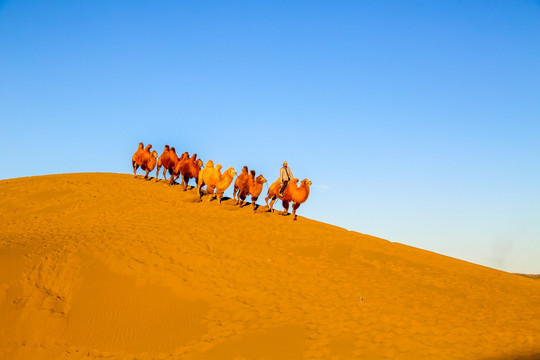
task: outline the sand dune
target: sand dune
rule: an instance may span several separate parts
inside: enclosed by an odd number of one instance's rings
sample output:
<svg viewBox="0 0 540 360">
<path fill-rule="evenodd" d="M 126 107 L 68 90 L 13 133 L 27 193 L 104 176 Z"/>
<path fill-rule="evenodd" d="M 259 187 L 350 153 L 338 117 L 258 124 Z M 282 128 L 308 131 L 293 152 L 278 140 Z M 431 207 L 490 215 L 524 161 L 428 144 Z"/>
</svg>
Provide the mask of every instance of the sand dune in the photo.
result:
<svg viewBox="0 0 540 360">
<path fill-rule="evenodd" d="M 254 214 L 250 206 L 239 210 L 231 202 L 198 202 L 194 189 L 183 193 L 179 187 L 122 174 L 87 173 L 0 180 L 0 359 L 389 359 L 540 359 L 540 280 L 506 273 L 303 218 L 301 208 L 298 221 L 268 213 L 263 206 Z"/>
</svg>

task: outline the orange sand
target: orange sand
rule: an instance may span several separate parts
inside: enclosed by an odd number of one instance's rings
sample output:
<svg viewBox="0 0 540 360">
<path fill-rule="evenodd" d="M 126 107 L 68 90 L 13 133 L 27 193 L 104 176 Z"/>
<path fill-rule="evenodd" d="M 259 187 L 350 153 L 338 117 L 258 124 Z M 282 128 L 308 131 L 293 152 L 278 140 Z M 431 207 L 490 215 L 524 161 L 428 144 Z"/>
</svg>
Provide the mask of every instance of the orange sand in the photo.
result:
<svg viewBox="0 0 540 360">
<path fill-rule="evenodd" d="M 487 268 L 303 218 L 301 206 L 298 221 L 266 212 L 264 206 L 254 215 L 250 206 L 239 210 L 231 202 L 198 202 L 194 189 L 184 192 L 178 187 L 121 174 L 98 174 L 89 173 L 0 180 L 0 359 L 431 359 L 516 359 L 540 358 L 540 281 Z"/>
</svg>

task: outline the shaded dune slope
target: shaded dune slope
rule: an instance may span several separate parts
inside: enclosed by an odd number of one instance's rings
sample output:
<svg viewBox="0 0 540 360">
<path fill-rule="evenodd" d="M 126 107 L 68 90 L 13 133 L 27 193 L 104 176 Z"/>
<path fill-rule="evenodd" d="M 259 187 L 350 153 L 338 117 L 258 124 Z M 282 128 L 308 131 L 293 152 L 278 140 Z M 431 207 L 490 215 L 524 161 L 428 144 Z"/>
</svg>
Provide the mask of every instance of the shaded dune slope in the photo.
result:
<svg viewBox="0 0 540 360">
<path fill-rule="evenodd" d="M 529 359 L 540 358 L 540 281 L 491 269 L 300 217 L 298 221 L 266 212 L 262 206 L 255 215 L 250 207 L 239 209 L 229 200 L 218 206 L 217 202 L 198 202 L 195 190 L 183 192 L 178 187 L 121 174 L 87 173 L 0 180 L 0 359 L 299 359 L 436 359 Z"/>
</svg>

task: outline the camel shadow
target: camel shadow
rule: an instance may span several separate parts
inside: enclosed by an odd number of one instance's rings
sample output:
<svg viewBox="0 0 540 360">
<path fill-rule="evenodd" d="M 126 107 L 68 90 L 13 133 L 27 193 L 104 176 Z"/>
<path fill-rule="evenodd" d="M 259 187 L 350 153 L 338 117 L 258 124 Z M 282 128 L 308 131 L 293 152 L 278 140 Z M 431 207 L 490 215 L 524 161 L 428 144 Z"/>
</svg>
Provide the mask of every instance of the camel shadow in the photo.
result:
<svg viewBox="0 0 540 360">
<path fill-rule="evenodd" d="M 236 210 L 241 210 L 246 208 L 250 210 L 251 212 L 256 213 L 266 213 L 268 212 L 267 207 L 268 206 L 264 205 L 255 204 L 255 209 L 253 209 L 253 203 L 251 202 L 245 202 L 241 205 L 243 206 L 237 205 L 235 202 L 234 206 L 238 209 Z"/>
<path fill-rule="evenodd" d="M 525 354 L 519 355 L 511 356 L 507 356 L 495 357 L 497 358 L 490 357 L 489 360 L 536 360 L 540 360 L 540 353 L 532 353 L 534 354 L 529 354 L 523 355 Z M 488 360 L 487 358 L 483 359 L 480 360 Z"/>
<path fill-rule="evenodd" d="M 145 179 L 145 175 L 136 175 L 135 178 L 138 179 L 143 179 L 141 180 L 149 181 L 155 179 L 155 177 L 148 176 L 150 177 L 146 178 Z"/>
</svg>

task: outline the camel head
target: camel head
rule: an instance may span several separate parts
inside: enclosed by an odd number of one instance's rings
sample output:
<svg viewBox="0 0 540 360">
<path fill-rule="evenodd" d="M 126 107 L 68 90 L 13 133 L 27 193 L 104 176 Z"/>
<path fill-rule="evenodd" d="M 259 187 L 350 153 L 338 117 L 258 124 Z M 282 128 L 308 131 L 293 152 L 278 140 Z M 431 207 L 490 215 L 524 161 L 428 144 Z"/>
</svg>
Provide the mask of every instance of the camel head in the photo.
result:
<svg viewBox="0 0 540 360">
<path fill-rule="evenodd" d="M 200 168 L 203 168 L 203 161 L 201 159 L 197 159 L 196 161 L 196 165 Z"/>
<path fill-rule="evenodd" d="M 231 168 L 227 169 L 225 173 L 232 177 L 233 177 L 237 174 L 233 167 L 229 167 Z"/>
<path fill-rule="evenodd" d="M 257 182 L 261 184 L 265 183 L 266 182 L 268 181 L 262 176 L 264 175 L 258 175 L 256 179 Z"/>
<path fill-rule="evenodd" d="M 157 159 L 158 158 L 158 154 L 156 150 L 153 150 L 151 154 L 152 156 L 153 157 Z"/>
<path fill-rule="evenodd" d="M 301 184 L 309 188 L 312 184 L 312 182 L 307 179 L 303 179 L 305 180 L 302 180 Z"/>
</svg>

